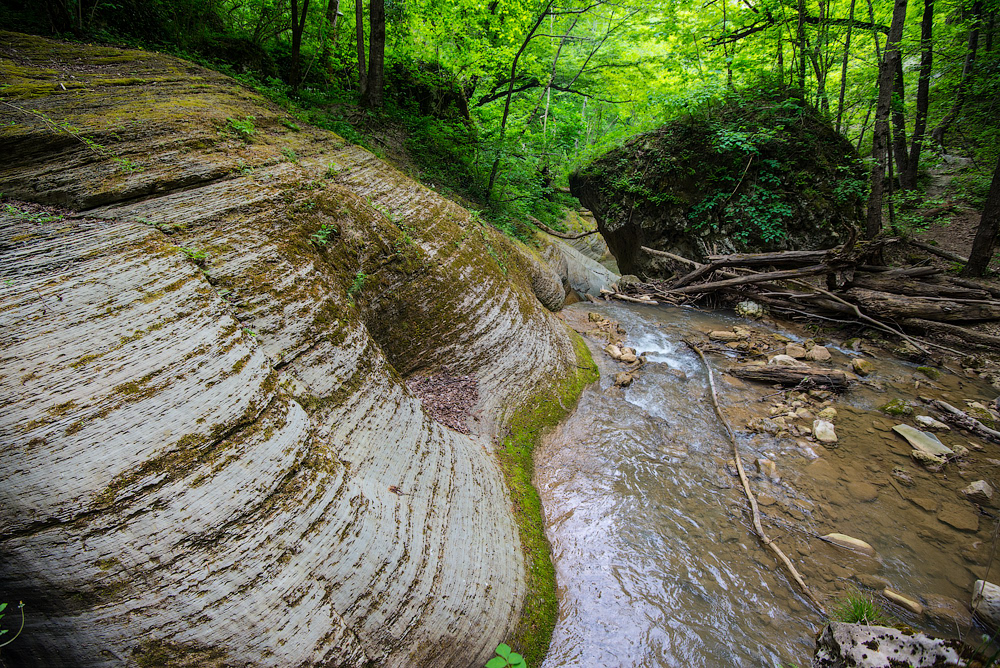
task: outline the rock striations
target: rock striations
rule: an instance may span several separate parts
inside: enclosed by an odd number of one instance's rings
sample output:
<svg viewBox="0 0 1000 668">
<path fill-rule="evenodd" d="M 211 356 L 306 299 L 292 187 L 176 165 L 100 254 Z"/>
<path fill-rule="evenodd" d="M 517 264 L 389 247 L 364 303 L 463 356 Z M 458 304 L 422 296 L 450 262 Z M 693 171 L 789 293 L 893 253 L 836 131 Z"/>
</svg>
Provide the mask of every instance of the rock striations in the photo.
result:
<svg viewBox="0 0 1000 668">
<path fill-rule="evenodd" d="M 229 78 L 156 53 L 89 47 L 0 32 L 0 73 L 8 86 L 0 95 L 0 190 L 8 198 L 64 207 L 63 215 L 47 215 L 11 202 L 0 213 L 0 364 L 2 460 L 0 464 L 0 586 L 7 600 L 25 600 L 29 625 L 4 655 L 22 665 L 480 666 L 517 627 L 526 595 L 526 565 L 504 476 L 491 453 L 519 405 L 579 373 L 574 345 L 564 327 L 534 299 L 524 253 L 459 207 L 327 131 L 304 126 Z M 477 379 L 479 398 L 466 436 L 427 417 L 402 379 L 441 370 Z"/>
</svg>

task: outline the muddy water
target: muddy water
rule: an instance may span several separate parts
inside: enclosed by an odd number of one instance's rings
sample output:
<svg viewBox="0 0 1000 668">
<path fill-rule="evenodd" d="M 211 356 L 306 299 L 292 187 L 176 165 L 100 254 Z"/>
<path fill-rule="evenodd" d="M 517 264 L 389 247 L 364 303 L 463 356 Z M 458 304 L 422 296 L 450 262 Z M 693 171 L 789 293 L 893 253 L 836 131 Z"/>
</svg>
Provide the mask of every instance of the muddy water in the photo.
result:
<svg viewBox="0 0 1000 668">
<path fill-rule="evenodd" d="M 749 514 L 737 479 L 725 469 L 732 450 L 709 403 L 706 376 L 699 360 L 681 341 L 694 330 L 726 329 L 746 321 L 684 309 L 581 304 L 572 309 L 597 312 L 619 321 L 628 332 L 627 341 L 651 361 L 628 390 L 611 387 L 619 367 L 591 343 L 603 380 L 586 391 L 574 416 L 548 439 L 536 453 L 536 484 L 541 492 L 559 585 L 560 614 L 545 668 L 568 666 L 749 666 L 808 665 L 815 635 L 825 620 L 797 591 L 751 532 Z M 931 614 L 917 615 L 888 606 L 898 620 L 940 633 L 960 633 L 972 583 L 987 573 L 994 520 L 979 513 L 957 490 L 982 477 L 995 484 L 1000 448 L 954 432 L 940 437 L 948 445 L 972 443 L 985 448 L 935 474 L 926 472 L 909 458 L 910 447 L 888 429 L 910 419 L 884 417 L 875 408 L 894 397 L 939 396 L 958 406 L 964 399 L 991 400 L 997 392 L 979 381 L 947 374 L 932 384 L 907 363 L 878 359 L 876 379 L 885 389 L 858 387 L 836 401 L 839 444 L 834 450 L 810 443 L 818 458 L 805 454 L 796 441 L 740 432 L 741 452 L 750 475 L 759 456 L 777 462 L 780 481 L 757 476 L 751 482 L 761 501 L 765 527 L 829 608 L 848 590 L 887 586 L 929 606 Z M 752 415 L 764 415 L 777 397 L 759 400 L 773 388 L 743 383 L 718 372 L 733 361 L 710 354 L 725 411 L 734 427 L 741 428 Z M 861 556 L 816 539 L 832 531 L 865 539 L 878 550 L 877 559 Z M 898 466 L 913 480 L 910 487 L 891 475 Z M 850 358 L 836 351 L 831 366 L 844 368 Z"/>
</svg>

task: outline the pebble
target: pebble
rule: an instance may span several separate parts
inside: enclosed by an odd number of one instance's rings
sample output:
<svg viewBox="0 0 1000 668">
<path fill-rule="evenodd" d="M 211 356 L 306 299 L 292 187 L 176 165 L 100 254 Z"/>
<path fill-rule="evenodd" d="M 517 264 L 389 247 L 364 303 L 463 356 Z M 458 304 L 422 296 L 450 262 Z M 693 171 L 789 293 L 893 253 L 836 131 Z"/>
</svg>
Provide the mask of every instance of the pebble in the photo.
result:
<svg viewBox="0 0 1000 668">
<path fill-rule="evenodd" d="M 875 549 L 865 541 L 840 533 L 831 533 L 821 537 L 826 541 L 844 548 L 851 549 L 873 557 L 876 555 Z"/>
<path fill-rule="evenodd" d="M 812 428 L 812 432 L 818 441 L 825 444 L 833 444 L 839 442 L 835 432 L 834 425 L 830 422 L 822 419 L 818 419 L 813 422 Z"/>
<path fill-rule="evenodd" d="M 829 406 L 820 411 L 817 415 L 817 417 L 823 420 L 831 421 L 837 418 L 838 414 L 836 409 L 831 406 Z"/>
</svg>

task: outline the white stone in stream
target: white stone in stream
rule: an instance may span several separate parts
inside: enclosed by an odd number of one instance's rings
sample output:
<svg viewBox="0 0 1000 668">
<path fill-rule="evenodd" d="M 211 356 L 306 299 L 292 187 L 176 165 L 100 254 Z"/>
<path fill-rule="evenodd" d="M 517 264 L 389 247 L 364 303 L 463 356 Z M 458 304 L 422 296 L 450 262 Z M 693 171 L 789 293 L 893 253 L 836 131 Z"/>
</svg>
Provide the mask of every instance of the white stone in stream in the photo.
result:
<svg viewBox="0 0 1000 668">
<path fill-rule="evenodd" d="M 735 332 L 722 330 L 717 330 L 715 331 L 711 331 L 708 335 L 710 340 L 716 341 L 727 342 L 739 341 L 740 340 L 746 338 Z"/>
<path fill-rule="evenodd" d="M 961 491 L 971 501 L 979 504 L 988 505 L 992 502 L 993 492 L 993 488 L 984 480 L 976 480 Z"/>
<path fill-rule="evenodd" d="M 1000 586 L 983 580 L 977 580 L 974 584 L 973 588 L 972 607 L 974 615 L 993 630 L 1000 630 Z"/>
<path fill-rule="evenodd" d="M 930 416 L 923 415 L 917 416 L 913 419 L 922 427 L 934 431 L 946 432 L 952 430 L 949 426 L 937 420 Z"/>
<path fill-rule="evenodd" d="M 756 302 L 747 300 L 738 303 L 735 309 L 736 313 L 747 318 L 756 320 L 764 316 L 765 310 L 762 305 Z"/>
<path fill-rule="evenodd" d="M 917 615 L 923 615 L 923 606 L 918 602 L 888 588 L 885 588 L 882 593 L 889 600 L 895 604 L 908 610 Z"/>
<path fill-rule="evenodd" d="M 829 406 L 821 410 L 817 415 L 817 417 L 823 420 L 831 421 L 837 418 L 838 414 L 835 408 Z"/>
<path fill-rule="evenodd" d="M 934 435 L 930 433 L 921 431 L 909 425 L 903 424 L 892 427 L 894 431 L 908 441 L 914 449 L 937 458 L 941 458 L 954 454 L 954 451 L 946 446 Z"/>
<path fill-rule="evenodd" d="M 805 353 L 805 359 L 810 361 L 823 362 L 831 359 L 831 355 L 828 349 L 824 346 L 815 345 Z"/>
<path fill-rule="evenodd" d="M 889 627 L 830 622 L 818 637 L 811 668 L 841 668 L 845 666 L 856 666 L 862 668 L 890 668 L 894 666 L 911 666 L 915 668 L 928 668 L 940 666 L 965 666 L 961 658 L 962 643 L 956 640 L 934 638 L 923 633 L 906 632 Z"/>
<path fill-rule="evenodd" d="M 824 540 L 845 548 L 854 550 L 873 557 L 876 555 L 876 551 L 871 545 L 864 541 L 841 533 L 831 533 L 820 537 Z"/>
<path fill-rule="evenodd" d="M 768 365 L 798 367 L 806 367 L 807 365 L 799 361 L 794 358 L 784 354 L 780 354 L 772 357 L 768 360 Z"/>
<path fill-rule="evenodd" d="M 812 432 L 816 439 L 822 443 L 829 443 L 827 444 L 837 443 L 838 439 L 835 432 L 834 426 L 831 422 L 820 419 L 813 421 Z"/>
</svg>

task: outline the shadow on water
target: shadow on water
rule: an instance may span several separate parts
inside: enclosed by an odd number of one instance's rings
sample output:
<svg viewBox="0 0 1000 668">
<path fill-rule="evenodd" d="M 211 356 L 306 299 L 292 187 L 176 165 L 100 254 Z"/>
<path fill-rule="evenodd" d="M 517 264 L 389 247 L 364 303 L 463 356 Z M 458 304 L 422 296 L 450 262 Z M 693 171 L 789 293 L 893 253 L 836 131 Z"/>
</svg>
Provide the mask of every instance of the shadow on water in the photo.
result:
<svg viewBox="0 0 1000 668">
<path fill-rule="evenodd" d="M 623 324 L 629 345 L 646 354 L 649 362 L 629 389 L 614 388 L 612 380 L 619 367 L 590 342 L 602 372 L 601 382 L 585 391 L 576 413 L 536 451 L 536 482 L 542 497 L 559 585 L 560 614 L 545 668 L 572 666 L 751 666 L 808 665 L 815 637 L 825 621 L 797 591 L 751 531 L 748 507 L 737 480 L 726 469 L 732 449 L 710 404 L 704 367 L 682 340 L 696 330 L 728 329 L 744 320 L 686 309 L 580 304 L 573 309 L 596 311 Z M 717 374 L 723 408 L 741 438 L 741 452 L 749 474 L 758 456 L 776 461 L 781 480 L 756 477 L 751 483 L 760 500 L 767 528 L 821 598 L 831 603 L 851 589 L 887 585 L 934 608 L 967 602 L 973 580 L 986 574 L 993 522 L 989 517 L 978 517 L 958 490 L 972 480 L 996 475 L 996 465 L 950 467 L 942 474 L 928 474 L 909 460 L 909 448 L 888 428 L 897 423 L 874 410 L 892 394 L 894 381 L 902 387 L 914 377 L 912 367 L 883 359 L 879 368 L 889 388 L 887 393 L 853 389 L 837 406 L 840 447 L 831 451 L 811 443 L 819 458 L 813 459 L 791 439 L 748 434 L 739 429 L 752 414 L 767 413 L 759 398 L 774 391 Z M 829 545 L 815 537 L 830 532 L 846 533 L 869 541 L 880 555 L 873 559 Z M 894 616 L 916 627 L 955 635 L 955 620 L 892 610 Z M 940 383 L 942 390 L 986 395 L 985 386 L 955 377 Z M 965 513 L 962 530 L 940 518 L 953 505 Z M 890 475 L 894 467 L 904 467 L 915 485 L 902 488 Z M 1000 457 L 1000 448 L 989 446 L 979 458 Z M 836 351 L 833 364 L 843 367 L 848 358 Z M 726 361 L 709 356 L 717 372 Z"/>
</svg>

